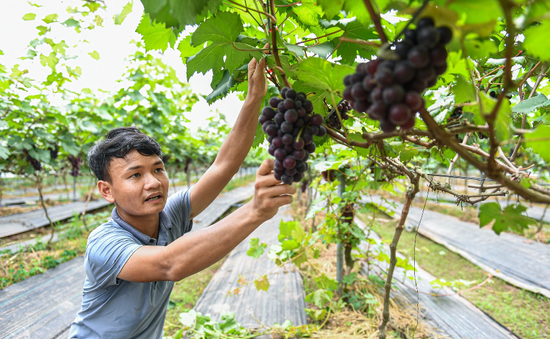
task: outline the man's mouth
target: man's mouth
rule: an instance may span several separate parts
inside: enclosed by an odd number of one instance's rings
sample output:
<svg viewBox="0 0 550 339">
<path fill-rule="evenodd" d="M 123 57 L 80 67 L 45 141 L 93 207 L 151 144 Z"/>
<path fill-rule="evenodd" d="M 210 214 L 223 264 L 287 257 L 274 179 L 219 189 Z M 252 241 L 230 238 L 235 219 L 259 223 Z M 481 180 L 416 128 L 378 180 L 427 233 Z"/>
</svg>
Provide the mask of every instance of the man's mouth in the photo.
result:
<svg viewBox="0 0 550 339">
<path fill-rule="evenodd" d="M 161 199 L 161 195 L 159 194 L 145 200 L 146 201 L 153 201 Z"/>
</svg>

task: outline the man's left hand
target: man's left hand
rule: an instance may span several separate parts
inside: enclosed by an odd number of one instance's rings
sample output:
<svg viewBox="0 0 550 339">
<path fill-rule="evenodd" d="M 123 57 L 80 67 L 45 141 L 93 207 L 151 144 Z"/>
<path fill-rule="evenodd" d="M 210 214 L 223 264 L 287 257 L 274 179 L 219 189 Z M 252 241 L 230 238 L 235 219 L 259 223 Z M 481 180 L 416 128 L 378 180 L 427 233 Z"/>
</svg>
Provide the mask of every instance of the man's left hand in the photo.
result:
<svg viewBox="0 0 550 339">
<path fill-rule="evenodd" d="M 266 59 L 264 58 L 259 62 L 254 58 L 248 63 L 248 93 L 247 98 L 249 97 L 252 99 L 261 100 L 266 95 L 267 91 L 267 79 L 264 72 L 266 65 Z"/>
</svg>

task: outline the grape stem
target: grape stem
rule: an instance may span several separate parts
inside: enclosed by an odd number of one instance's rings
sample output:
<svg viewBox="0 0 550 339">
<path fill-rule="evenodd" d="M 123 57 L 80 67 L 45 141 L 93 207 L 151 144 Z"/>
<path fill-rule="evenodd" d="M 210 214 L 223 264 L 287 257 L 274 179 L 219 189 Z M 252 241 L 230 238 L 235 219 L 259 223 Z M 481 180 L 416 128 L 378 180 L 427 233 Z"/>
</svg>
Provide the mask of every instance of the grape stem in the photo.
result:
<svg viewBox="0 0 550 339">
<path fill-rule="evenodd" d="M 346 142 L 347 143 L 349 144 L 350 140 L 348 135 L 346 126 L 345 126 L 341 117 L 341 115 L 338 108 L 338 104 L 337 104 L 334 96 L 334 92 L 331 92 L 331 96 L 335 111 L 336 111 L 338 118 L 340 123 L 343 128 Z"/>
<path fill-rule="evenodd" d="M 276 38 L 277 31 L 276 20 L 275 21 L 271 21 L 271 26 L 272 48 L 272 52 L 274 56 L 277 66 L 281 68 L 281 72 L 282 71 L 280 75 L 286 87 L 292 88 L 288 80 L 284 71 L 283 70 L 281 62 L 279 57 Z M 271 9 L 271 13 L 275 13 L 275 7 L 274 0 L 269 0 L 269 4 Z"/>
<path fill-rule="evenodd" d="M 388 42 L 387 38 L 383 29 L 382 24 L 381 26 L 380 14 L 375 12 L 371 2 L 371 0 L 364 0 L 365 5 L 374 24 L 379 36 L 382 43 L 383 44 Z"/>
<path fill-rule="evenodd" d="M 371 42 L 363 40 L 354 39 L 342 37 L 340 38 L 340 42 L 347 42 L 366 45 L 372 46 L 378 48 L 382 47 L 381 46 L 379 43 Z"/>
<path fill-rule="evenodd" d="M 264 15 L 268 17 L 274 22 L 276 23 L 277 21 L 277 19 L 272 15 L 268 13 L 255 9 L 251 8 L 233 1 L 231 0 L 224 0 L 234 5 L 240 6 L 246 10 L 244 10 L 240 8 L 237 9 L 239 9 L 246 12 L 251 11 L 253 11 Z"/>
</svg>

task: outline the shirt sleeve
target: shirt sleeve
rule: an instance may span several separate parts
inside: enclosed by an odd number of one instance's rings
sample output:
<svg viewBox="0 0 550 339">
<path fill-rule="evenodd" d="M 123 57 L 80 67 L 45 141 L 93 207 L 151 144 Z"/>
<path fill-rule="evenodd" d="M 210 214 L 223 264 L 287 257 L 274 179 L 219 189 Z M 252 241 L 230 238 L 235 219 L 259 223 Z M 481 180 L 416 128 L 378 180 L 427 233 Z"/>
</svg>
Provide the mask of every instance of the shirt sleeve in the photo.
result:
<svg viewBox="0 0 550 339">
<path fill-rule="evenodd" d="M 190 189 L 184 191 L 180 191 L 170 196 L 164 209 L 165 212 L 169 215 L 172 225 L 178 227 L 181 231 L 182 235 L 190 231 L 191 231 L 193 223 L 190 219 L 191 208 L 190 193 Z"/>
<path fill-rule="evenodd" d="M 108 229 L 101 227 L 92 233 L 88 241 L 85 258 L 85 268 L 87 276 L 91 284 L 91 289 L 104 288 L 113 285 L 119 285 L 118 275 L 128 260 L 135 251 L 143 245 L 140 244 L 123 230 L 114 229 Z"/>
</svg>

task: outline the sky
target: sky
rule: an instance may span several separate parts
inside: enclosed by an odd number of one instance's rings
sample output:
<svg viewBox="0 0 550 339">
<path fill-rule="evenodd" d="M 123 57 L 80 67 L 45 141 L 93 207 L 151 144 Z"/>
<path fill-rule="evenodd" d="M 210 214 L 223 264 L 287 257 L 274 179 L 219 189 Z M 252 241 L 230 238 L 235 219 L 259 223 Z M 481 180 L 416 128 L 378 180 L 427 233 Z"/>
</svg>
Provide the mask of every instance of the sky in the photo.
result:
<svg viewBox="0 0 550 339">
<path fill-rule="evenodd" d="M 112 91 L 119 89 L 123 84 L 117 82 L 122 76 L 128 63 L 125 59 L 135 51 L 135 46 L 129 42 L 133 39 L 140 41 L 141 37 L 135 30 L 144 11 L 140 0 L 134 0 L 132 11 L 121 25 L 114 25 L 113 16 L 119 13 L 128 1 L 108 1 L 106 10 L 99 10 L 95 12 L 103 18 L 102 26 L 91 30 L 84 30 L 78 35 L 73 29 L 60 25 L 54 25 L 54 29 L 47 35 L 57 41 L 61 39 L 66 40 L 67 46 L 79 46 L 68 53 L 80 56 L 75 60 L 68 60 L 66 64 L 81 67 L 83 72 L 80 78 L 67 85 L 70 90 L 79 91 L 83 88 Z M 0 56 L 0 63 L 10 69 L 15 64 L 20 64 L 22 69 L 28 69 L 30 78 L 41 79 L 49 74 L 49 69 L 42 66 L 39 61 L 21 60 L 19 58 L 26 55 L 28 43 L 38 37 L 36 27 L 46 15 L 54 13 L 59 15 L 58 21 L 63 22 L 71 16 L 65 9 L 70 6 L 75 7 L 82 3 L 82 0 L 46 1 L 36 1 L 42 8 L 33 7 L 26 1 L 16 1 L 0 0 L 0 49 L 5 54 Z M 215 114 L 216 109 L 225 115 L 230 126 L 234 125 L 243 102 L 233 93 L 209 106 L 202 97 L 186 117 L 191 121 L 188 125 L 191 130 L 207 125 L 206 118 Z M 162 54 L 158 53 L 166 63 L 174 68 L 179 78 L 185 83 L 186 79 L 185 66 L 177 51 L 169 48 Z M 189 82 L 193 91 L 200 95 L 210 94 L 211 71 L 205 75 L 195 74 Z M 36 18 L 32 21 L 25 21 L 21 18 L 28 13 L 36 13 Z M 88 53 L 96 50 L 100 56 L 99 60 L 93 59 Z M 39 47 L 48 55 L 51 49 L 48 45 Z M 83 38 L 90 43 L 82 43 Z M 51 102 L 56 103 L 56 97 Z"/>
</svg>

